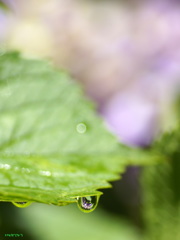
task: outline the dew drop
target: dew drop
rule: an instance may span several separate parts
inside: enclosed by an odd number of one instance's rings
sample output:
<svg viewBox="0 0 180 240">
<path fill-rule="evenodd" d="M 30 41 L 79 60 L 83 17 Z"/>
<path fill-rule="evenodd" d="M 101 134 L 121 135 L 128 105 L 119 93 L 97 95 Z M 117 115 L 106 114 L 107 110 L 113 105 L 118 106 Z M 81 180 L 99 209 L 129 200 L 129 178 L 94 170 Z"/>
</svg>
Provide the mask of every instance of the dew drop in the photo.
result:
<svg viewBox="0 0 180 240">
<path fill-rule="evenodd" d="M 79 123 L 78 125 L 77 123 L 76 129 L 78 133 L 82 134 L 86 132 L 87 128 L 85 124 L 83 123 Z"/>
<path fill-rule="evenodd" d="M 88 196 L 84 197 L 81 197 L 77 198 L 77 202 L 78 206 L 79 207 L 81 211 L 88 213 L 93 211 L 97 207 L 99 199 L 99 196 Z"/>
<path fill-rule="evenodd" d="M 32 202 L 12 202 L 13 205 L 20 208 L 24 208 L 29 206 L 29 204 L 30 206 Z"/>
</svg>

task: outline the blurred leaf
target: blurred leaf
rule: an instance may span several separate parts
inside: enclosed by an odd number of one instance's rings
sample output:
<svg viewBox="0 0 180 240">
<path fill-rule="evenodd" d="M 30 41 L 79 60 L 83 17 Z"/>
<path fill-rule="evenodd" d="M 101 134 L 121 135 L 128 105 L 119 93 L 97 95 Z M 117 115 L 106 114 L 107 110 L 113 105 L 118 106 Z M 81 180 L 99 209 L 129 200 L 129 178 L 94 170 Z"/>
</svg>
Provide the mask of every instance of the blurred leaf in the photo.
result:
<svg viewBox="0 0 180 240">
<path fill-rule="evenodd" d="M 180 240 L 180 198 L 179 177 L 180 179 L 179 170 L 180 168 L 179 155 L 178 158 L 160 165 L 146 167 L 143 172 L 141 182 L 142 182 L 143 196 L 143 211 L 144 217 L 146 224 L 146 230 L 145 235 L 143 239 L 152 240 L 156 239 L 161 240 L 168 240 L 172 238 L 175 240 Z M 176 166 L 178 173 L 176 176 L 174 169 L 173 170 L 174 161 L 178 162 L 178 167 Z"/>
<path fill-rule="evenodd" d="M 8 6 L 3 2 L 0 0 L 0 9 L 7 10 L 8 10 Z"/>
<path fill-rule="evenodd" d="M 68 206 L 64 208 L 59 208 L 55 206 L 48 206 L 41 204 L 35 204 L 22 211 L 19 210 L 18 224 L 23 228 L 31 233 L 34 240 L 47 240 L 51 239 L 55 240 L 64 239 L 93 240 L 135 240 L 139 239 L 139 232 L 129 223 L 125 221 L 114 215 L 110 215 L 98 208 L 98 210 L 89 215 L 83 214 L 78 209 L 76 206 Z"/>
<path fill-rule="evenodd" d="M 177 122 L 173 130 L 167 132 L 154 144 L 154 148 L 156 148 L 160 151 L 166 156 L 167 160 L 161 164 L 154 166 L 150 166 L 145 168 L 141 175 L 142 179 L 141 180 L 143 192 L 143 202 L 144 210 L 143 208 L 144 218 L 146 221 L 146 239 L 150 239 L 167 240 L 173 238 L 173 240 L 180 240 L 180 188 L 179 186 L 180 180 L 180 127 L 179 116 L 180 102 L 177 102 L 176 106 Z"/>
<path fill-rule="evenodd" d="M 158 154 L 149 150 L 131 149 L 120 144 L 114 136 L 107 131 L 101 119 L 95 113 L 95 108 L 91 102 L 84 98 L 82 89 L 71 80 L 67 73 L 55 70 L 46 62 L 35 60 L 27 60 L 23 59 L 16 53 L 9 53 L 0 57 L 0 170 L 0 200 L 5 201 L 15 201 L 19 202 L 34 201 L 59 205 L 65 205 L 71 202 L 75 202 L 77 196 L 99 195 L 96 189 L 111 187 L 107 181 L 118 179 L 120 173 L 124 171 L 125 165 L 132 164 L 150 164 L 161 161 L 162 157 Z"/>
</svg>

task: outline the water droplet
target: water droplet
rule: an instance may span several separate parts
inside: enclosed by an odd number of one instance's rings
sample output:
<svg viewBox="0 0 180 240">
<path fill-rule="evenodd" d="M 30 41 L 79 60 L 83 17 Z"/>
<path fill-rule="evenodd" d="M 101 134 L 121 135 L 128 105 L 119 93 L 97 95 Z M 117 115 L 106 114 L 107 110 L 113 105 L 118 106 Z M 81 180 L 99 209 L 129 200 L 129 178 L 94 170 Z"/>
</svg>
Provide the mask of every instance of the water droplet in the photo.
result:
<svg viewBox="0 0 180 240">
<path fill-rule="evenodd" d="M 78 207 L 84 212 L 88 213 L 91 212 L 97 207 L 99 199 L 99 196 L 88 196 L 84 197 L 81 197 L 77 198 Z"/>
<path fill-rule="evenodd" d="M 24 173 L 30 173 L 31 171 L 31 170 L 27 168 L 23 168 L 20 170 Z"/>
<path fill-rule="evenodd" d="M 39 173 L 44 176 L 51 176 L 53 174 L 49 171 L 44 171 L 40 170 Z"/>
<path fill-rule="evenodd" d="M 76 129 L 78 133 L 82 134 L 86 132 L 87 128 L 85 124 L 83 123 L 79 123 L 78 125 L 77 123 Z"/>
<path fill-rule="evenodd" d="M 20 208 L 24 208 L 29 206 L 29 204 L 30 206 L 32 202 L 12 202 L 13 205 Z"/>
<path fill-rule="evenodd" d="M 0 164 L 0 169 L 6 169 L 7 170 L 11 168 L 11 165 L 7 164 Z"/>
</svg>

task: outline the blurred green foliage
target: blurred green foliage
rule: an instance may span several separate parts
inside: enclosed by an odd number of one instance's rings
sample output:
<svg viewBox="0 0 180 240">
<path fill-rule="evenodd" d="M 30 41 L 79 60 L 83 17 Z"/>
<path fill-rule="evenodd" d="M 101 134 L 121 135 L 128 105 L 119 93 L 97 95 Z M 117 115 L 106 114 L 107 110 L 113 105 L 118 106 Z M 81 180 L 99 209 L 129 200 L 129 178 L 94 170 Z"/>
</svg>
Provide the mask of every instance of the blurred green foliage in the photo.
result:
<svg viewBox="0 0 180 240">
<path fill-rule="evenodd" d="M 120 239 L 134 240 L 138 239 L 138 231 L 126 222 L 115 216 L 108 214 L 103 211 L 98 209 L 92 213 L 87 215 L 80 212 L 76 206 L 69 206 L 62 208 L 58 208 L 53 206 L 49 206 L 40 204 L 34 204 L 20 213 L 20 219 L 24 222 L 25 228 L 29 228 L 32 233 L 34 239 L 43 240 L 50 239 L 57 240 L 61 238 L 64 239 L 83 239 L 92 240 L 90 239 L 99 240 L 107 240 L 111 239 L 113 240 Z M 44 228 L 44 226 L 48 226 L 48 228 Z"/>
<path fill-rule="evenodd" d="M 168 239 L 179 240 L 180 238 L 180 120 L 179 122 L 180 116 L 180 103 L 179 98 L 175 106 L 177 120 L 174 129 L 164 134 L 161 139 L 157 141 L 154 145 L 160 152 L 166 156 L 166 161 L 156 166 L 150 166 L 144 169 L 141 180 L 143 188 L 142 187 L 144 209 L 143 209 L 144 220 L 146 224 L 146 230 L 145 239 L 156 240 L 170 240 Z"/>
<path fill-rule="evenodd" d="M 9 10 L 8 4 L 7 3 L 6 5 L 4 1 L 0 1 L 0 10 L 6 11 Z"/>
</svg>

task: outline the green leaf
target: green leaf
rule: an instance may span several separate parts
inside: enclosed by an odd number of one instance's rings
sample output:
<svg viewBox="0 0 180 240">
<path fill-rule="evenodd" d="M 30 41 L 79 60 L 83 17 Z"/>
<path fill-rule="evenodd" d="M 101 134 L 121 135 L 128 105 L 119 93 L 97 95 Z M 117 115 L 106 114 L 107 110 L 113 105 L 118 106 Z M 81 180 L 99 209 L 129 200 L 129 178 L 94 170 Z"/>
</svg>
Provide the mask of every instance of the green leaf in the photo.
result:
<svg viewBox="0 0 180 240">
<path fill-rule="evenodd" d="M 78 196 L 100 195 L 97 189 L 110 187 L 109 181 L 114 180 L 119 178 L 119 173 L 123 172 L 127 164 L 146 164 L 161 161 L 162 157 L 157 153 L 149 150 L 131 149 L 120 144 L 114 136 L 107 131 L 102 120 L 95 112 L 95 106 L 83 96 L 83 91 L 69 76 L 64 70 L 60 72 L 56 70 L 47 62 L 36 60 L 26 60 L 22 58 L 16 53 L 8 53 L 0 56 L 0 201 L 6 201 L 23 202 L 32 201 L 62 205 L 77 201 Z"/>
</svg>

